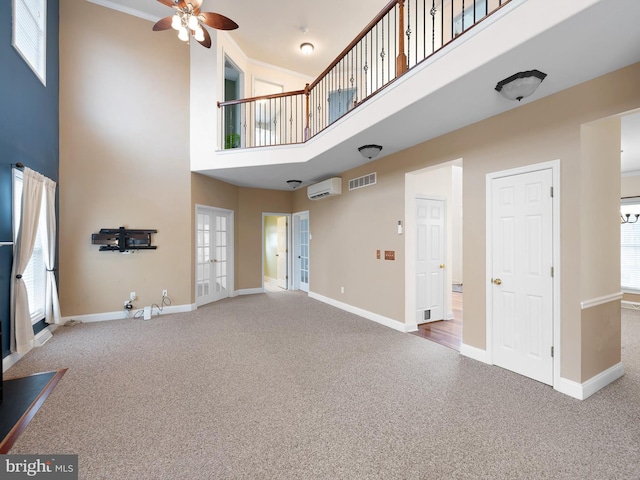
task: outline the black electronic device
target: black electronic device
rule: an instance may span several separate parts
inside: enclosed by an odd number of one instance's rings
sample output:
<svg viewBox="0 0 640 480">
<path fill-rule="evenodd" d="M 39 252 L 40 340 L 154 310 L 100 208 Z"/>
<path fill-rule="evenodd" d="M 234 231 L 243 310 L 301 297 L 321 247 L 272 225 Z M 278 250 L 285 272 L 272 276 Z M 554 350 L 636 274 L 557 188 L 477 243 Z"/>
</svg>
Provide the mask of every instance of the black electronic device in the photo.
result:
<svg viewBox="0 0 640 480">
<path fill-rule="evenodd" d="M 152 250 L 158 247 L 151 245 L 151 235 L 158 232 L 154 229 L 145 230 L 139 229 L 126 229 L 124 226 L 117 229 L 102 229 L 96 234 L 92 234 L 92 244 L 96 245 L 100 245 L 99 251 L 117 251 L 122 253 L 135 250 Z"/>
</svg>

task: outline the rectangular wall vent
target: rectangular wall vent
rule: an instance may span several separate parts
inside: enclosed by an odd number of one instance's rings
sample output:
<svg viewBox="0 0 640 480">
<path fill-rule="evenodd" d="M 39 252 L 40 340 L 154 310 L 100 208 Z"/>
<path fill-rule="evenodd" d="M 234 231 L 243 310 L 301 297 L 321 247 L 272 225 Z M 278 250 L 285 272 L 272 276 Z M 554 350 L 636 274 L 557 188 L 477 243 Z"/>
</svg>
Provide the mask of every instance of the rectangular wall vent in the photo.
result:
<svg viewBox="0 0 640 480">
<path fill-rule="evenodd" d="M 349 180 L 349 190 L 352 190 L 369 186 L 376 184 L 377 177 L 376 176 L 376 172 L 369 174 L 356 178 Z"/>
</svg>

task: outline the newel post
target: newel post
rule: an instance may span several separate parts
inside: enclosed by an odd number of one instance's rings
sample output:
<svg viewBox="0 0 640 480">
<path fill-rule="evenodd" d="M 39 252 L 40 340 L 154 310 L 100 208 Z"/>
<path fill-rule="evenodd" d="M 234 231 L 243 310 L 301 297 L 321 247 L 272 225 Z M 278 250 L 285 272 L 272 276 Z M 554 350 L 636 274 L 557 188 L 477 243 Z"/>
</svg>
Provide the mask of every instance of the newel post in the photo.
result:
<svg viewBox="0 0 640 480">
<path fill-rule="evenodd" d="M 405 0 L 398 0 L 399 10 L 398 49 L 399 53 L 396 60 L 396 77 L 400 76 L 407 71 L 407 57 L 405 53 L 404 38 L 405 31 L 404 24 L 404 8 Z"/>
<path fill-rule="evenodd" d="M 308 141 L 310 134 L 309 122 L 310 118 L 310 91 L 309 84 L 307 83 L 304 90 L 305 100 L 305 120 L 304 137 L 304 141 Z"/>
</svg>

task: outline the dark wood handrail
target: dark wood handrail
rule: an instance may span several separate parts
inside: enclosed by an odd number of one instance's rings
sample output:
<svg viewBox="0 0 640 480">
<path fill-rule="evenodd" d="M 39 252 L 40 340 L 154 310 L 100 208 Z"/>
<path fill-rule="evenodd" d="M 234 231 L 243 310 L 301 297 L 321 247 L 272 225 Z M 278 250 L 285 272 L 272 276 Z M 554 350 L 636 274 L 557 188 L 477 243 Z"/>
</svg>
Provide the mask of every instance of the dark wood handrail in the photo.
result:
<svg viewBox="0 0 640 480">
<path fill-rule="evenodd" d="M 306 90 L 297 90 L 299 91 L 285 92 L 279 93 L 241 99 L 225 101 L 222 102 L 218 101 L 217 104 L 220 109 L 220 107 L 247 103 L 262 100 L 266 100 L 291 96 L 302 95 L 306 93 Z"/>
<path fill-rule="evenodd" d="M 393 9 L 398 2 L 398 0 L 391 0 L 381 11 L 358 35 L 315 80 L 310 85 L 310 90 L 312 90 L 346 55 L 352 48 L 356 46 L 359 41 L 363 39 L 378 22 L 383 19 L 386 14 Z"/>
</svg>

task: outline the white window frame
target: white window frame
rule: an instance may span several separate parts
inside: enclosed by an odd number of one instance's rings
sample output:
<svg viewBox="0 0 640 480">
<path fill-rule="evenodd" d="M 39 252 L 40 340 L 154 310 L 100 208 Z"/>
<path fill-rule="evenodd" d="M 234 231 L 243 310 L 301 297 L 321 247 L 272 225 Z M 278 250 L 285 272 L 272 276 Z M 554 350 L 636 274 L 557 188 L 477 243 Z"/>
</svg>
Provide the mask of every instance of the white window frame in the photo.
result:
<svg viewBox="0 0 640 480">
<path fill-rule="evenodd" d="M 633 247 L 635 244 L 631 242 L 631 238 L 627 235 L 631 230 L 640 237 L 640 226 L 640 221 L 636 222 L 635 214 L 640 214 L 640 197 L 626 198 L 621 200 L 621 217 L 627 213 L 630 213 L 630 223 L 621 223 L 621 230 L 620 238 L 621 246 L 620 254 L 621 270 L 621 290 L 626 293 L 640 294 L 640 275 L 635 284 L 631 279 L 624 282 L 625 276 L 629 277 L 625 272 L 625 261 L 627 257 L 624 253 L 625 247 Z M 640 238 L 637 243 L 638 254 L 632 257 L 627 259 L 633 263 L 628 267 L 632 271 L 637 271 L 640 264 Z M 630 285 L 628 282 L 634 283 Z"/>
<path fill-rule="evenodd" d="M 40 80 L 46 87 L 46 52 L 47 0 L 12 0 L 12 11 L 13 15 L 12 30 L 12 45 Z"/>
<path fill-rule="evenodd" d="M 32 326 L 45 318 L 46 278 L 46 269 L 44 257 L 44 247 L 42 239 L 46 233 L 46 197 L 43 193 L 38 228 L 38 233 L 32 256 L 23 275 L 27 289 Z M 23 172 L 14 168 L 13 173 L 13 231 L 14 245 L 17 241 L 17 237 L 21 216 L 21 196 L 23 181 Z M 35 278 L 32 284 L 28 279 L 37 274 L 40 278 Z M 38 293 L 33 289 L 40 285 Z M 34 265 L 34 258 L 38 264 Z"/>
</svg>

